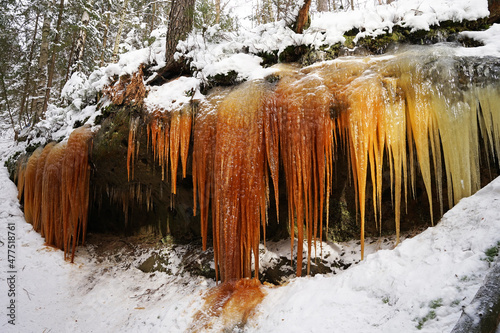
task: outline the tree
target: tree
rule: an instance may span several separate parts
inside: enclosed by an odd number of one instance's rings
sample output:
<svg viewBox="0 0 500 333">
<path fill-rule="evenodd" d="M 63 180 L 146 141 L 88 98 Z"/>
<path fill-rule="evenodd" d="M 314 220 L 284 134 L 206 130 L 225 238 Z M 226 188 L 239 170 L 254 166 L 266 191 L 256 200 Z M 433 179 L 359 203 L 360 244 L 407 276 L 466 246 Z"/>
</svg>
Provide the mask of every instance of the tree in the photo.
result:
<svg viewBox="0 0 500 333">
<path fill-rule="evenodd" d="M 39 72 L 35 101 L 35 108 L 34 123 L 38 121 L 43 116 L 46 91 L 45 89 L 47 81 L 47 71 L 49 48 L 49 40 L 50 26 L 51 20 L 50 13 L 51 11 L 46 10 L 44 16 L 42 28 L 42 35 L 40 47 L 38 67 L 38 74 Z M 52 3 L 50 9 L 53 5 Z"/>
<path fill-rule="evenodd" d="M 220 22 L 221 10 L 221 5 L 220 0 L 215 0 L 216 17 L 215 22 L 217 24 L 221 23 Z"/>
<path fill-rule="evenodd" d="M 255 13 L 255 19 L 257 22 L 257 24 L 264 24 L 269 23 L 274 21 L 273 5 L 272 0 L 262 0 L 262 2 L 260 5 L 258 0 L 257 5 Z M 277 10 L 279 13 L 279 4 L 278 2 Z"/>
<path fill-rule="evenodd" d="M 108 4 L 108 8 L 105 14 L 105 20 L 103 36 L 102 43 L 102 49 L 100 63 L 100 67 L 104 66 L 105 56 L 107 44 L 108 35 L 110 22 L 110 4 Z"/>
<path fill-rule="evenodd" d="M 71 74 L 75 71 L 79 71 L 83 57 L 87 36 L 86 26 L 89 24 L 90 18 L 88 10 L 84 10 L 81 19 L 81 24 L 79 34 L 77 39 L 74 53 L 74 57 L 72 61 L 72 65 Z M 91 9 L 92 5 L 92 1 L 90 1 L 88 5 Z"/>
<path fill-rule="evenodd" d="M 193 25 L 194 29 L 205 30 L 208 26 L 212 26 L 218 24 L 221 30 L 227 31 L 231 31 L 235 29 L 236 25 L 236 21 L 229 13 L 225 13 L 224 9 L 228 2 L 227 2 L 219 8 L 220 12 L 217 18 L 217 4 L 210 0 L 197 0 L 196 3 L 194 17 L 194 21 Z"/>
<path fill-rule="evenodd" d="M 182 40 L 186 39 L 193 26 L 194 16 L 195 0 L 173 0 L 170 11 L 168 27 L 166 39 L 166 47 L 165 51 L 166 65 L 159 73 L 160 76 L 171 71 L 180 72 L 181 63 L 174 58 L 178 42 Z"/>
<path fill-rule="evenodd" d="M 128 7 L 129 0 L 125 0 L 122 8 L 121 11 L 120 19 L 119 24 L 119 28 L 116 36 L 113 50 L 112 61 L 116 63 L 118 60 L 119 44 L 120 46 L 121 34 L 122 34 L 125 21 L 127 7 Z"/>
<path fill-rule="evenodd" d="M 318 12 L 324 12 L 328 11 L 328 1 L 326 0 L 317 0 L 317 8 Z"/>
<path fill-rule="evenodd" d="M 311 0 L 306 0 L 300 10 L 296 21 L 295 30 L 296 33 L 303 33 L 304 28 L 305 29 L 309 19 L 309 9 L 311 4 Z"/>
<path fill-rule="evenodd" d="M 58 51 L 58 47 L 60 36 L 60 31 L 63 13 L 64 7 L 64 0 L 60 0 L 58 17 L 56 27 L 56 33 L 53 42 L 52 50 L 52 54 L 50 64 L 48 71 L 47 85 L 46 86 L 45 97 L 42 115 L 46 112 L 48 105 L 51 90 L 53 81 L 55 65 L 56 57 Z"/>
</svg>

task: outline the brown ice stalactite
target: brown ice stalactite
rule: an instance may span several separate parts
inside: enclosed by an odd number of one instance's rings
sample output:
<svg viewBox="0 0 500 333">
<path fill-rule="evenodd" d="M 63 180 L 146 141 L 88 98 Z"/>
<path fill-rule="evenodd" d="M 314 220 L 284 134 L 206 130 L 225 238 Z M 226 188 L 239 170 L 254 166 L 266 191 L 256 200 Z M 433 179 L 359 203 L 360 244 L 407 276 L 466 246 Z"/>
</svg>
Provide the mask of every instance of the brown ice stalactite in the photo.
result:
<svg viewBox="0 0 500 333">
<path fill-rule="evenodd" d="M 43 197 L 43 184 L 44 172 L 47 158 L 51 150 L 56 144 L 53 142 L 46 145 L 43 150 L 37 162 L 37 167 L 35 181 L 35 188 L 33 206 L 33 226 L 34 230 L 41 233 L 42 237 L 45 237 L 42 228 L 41 230 L 42 222 L 42 211 L 43 203 L 42 205 Z"/>
<path fill-rule="evenodd" d="M 162 180 L 169 180 L 171 183 L 171 193 L 176 194 L 177 174 L 179 159 L 182 166 L 182 171 L 184 178 L 186 175 L 187 161 L 189 150 L 189 143 L 191 139 L 192 123 L 192 113 L 189 106 L 179 110 L 172 111 L 158 110 L 152 112 L 152 116 L 147 126 L 147 131 L 148 151 L 150 142 L 154 158 L 158 163 L 161 168 L 162 176 Z M 137 141 L 136 135 L 132 133 L 134 129 L 131 127 L 129 134 L 129 155 L 133 155 L 132 151 L 137 144 L 130 141 Z M 134 155 L 137 159 L 138 150 Z M 170 171 L 170 179 L 168 176 Z M 133 164 L 133 159 L 131 158 Z"/>
<path fill-rule="evenodd" d="M 16 177 L 18 193 L 18 199 L 20 202 L 23 197 L 25 184 L 25 175 L 27 166 L 27 162 L 28 160 L 26 156 L 27 155 L 23 155 L 19 158 L 18 162 Z"/>
<path fill-rule="evenodd" d="M 182 173 L 184 179 L 187 174 L 187 164 L 190 142 L 191 138 L 192 126 L 192 106 L 187 106 L 182 109 L 180 121 L 180 126 L 181 130 L 180 135 L 180 156 L 182 168 Z"/>
<path fill-rule="evenodd" d="M 266 222 L 268 184 L 266 179 L 267 173 L 266 146 L 264 140 L 263 101 L 268 90 L 264 82 L 257 81 L 245 84 L 230 92 L 224 91 L 218 92 L 210 99 L 201 104 L 195 123 L 194 136 L 193 169 L 193 180 L 195 188 L 195 205 L 198 200 L 201 215 L 202 231 L 204 238 L 204 247 L 206 247 L 206 235 L 208 220 L 208 209 L 211 197 L 214 252 L 217 274 L 223 282 L 244 277 L 251 277 L 253 259 L 255 276 L 258 276 L 258 249 L 260 238 L 260 226 Z"/>
<path fill-rule="evenodd" d="M 285 176 L 288 201 L 289 227 L 292 235 L 291 244 L 293 253 L 294 231 L 297 227 L 297 276 L 302 275 L 303 245 L 305 231 L 308 247 L 307 272 L 309 275 L 312 245 L 315 244 L 324 214 L 325 198 L 330 195 L 326 182 L 330 180 L 332 167 L 332 159 L 334 147 L 332 136 L 334 124 L 330 116 L 330 107 L 332 103 L 332 95 L 319 76 L 295 76 L 291 75 L 282 79 L 276 90 L 278 115 L 278 127 L 281 158 Z"/>
<path fill-rule="evenodd" d="M 193 212 L 196 217 L 199 209 L 203 250 L 207 249 L 207 234 L 208 230 L 210 199 L 212 194 L 214 183 L 214 169 L 215 141 L 217 117 L 217 110 L 220 103 L 228 93 L 228 90 L 220 92 L 212 93 L 207 100 L 202 102 L 194 122 L 194 135 L 192 172 L 193 178 L 193 186 L 194 204 Z M 217 226 L 213 226 L 213 242 L 214 249 L 218 248 L 217 237 Z M 217 252 L 214 252 L 214 259 L 217 264 L 218 261 Z M 216 274 L 218 279 L 218 271 L 216 268 Z"/>
<path fill-rule="evenodd" d="M 215 141 L 215 150 L 213 166 L 213 205 L 212 214 L 213 224 L 216 230 L 214 249 L 217 253 L 218 261 L 218 267 L 222 281 L 227 281 L 244 277 L 251 277 L 252 253 L 254 257 L 256 277 L 258 273 L 258 249 L 260 238 L 260 225 L 265 223 L 266 201 L 265 162 L 265 148 L 263 138 L 262 110 L 261 105 L 264 89 L 261 82 L 253 82 L 244 85 L 230 93 L 221 103 L 218 108 Z"/>
<path fill-rule="evenodd" d="M 24 184 L 25 190 L 20 193 L 20 200 L 24 199 L 25 220 L 33 224 L 33 228 L 45 238 L 46 244 L 64 250 L 66 259 L 68 260 L 71 246 L 71 261 L 73 261 L 76 246 L 81 238 L 83 242 L 86 229 L 89 199 L 89 187 L 90 169 L 88 159 L 92 143 L 92 133 L 88 127 L 82 127 L 73 131 L 68 140 L 57 144 L 49 143 L 43 148 L 38 148 L 28 160 L 25 167 L 21 164 L 19 172 L 25 176 L 18 178 L 18 188 Z"/>
<path fill-rule="evenodd" d="M 41 233 L 45 238 L 46 244 L 57 248 L 64 249 L 63 213 L 64 199 L 62 195 L 62 189 L 63 185 L 62 178 L 63 163 L 66 151 L 66 142 L 61 142 L 51 148 L 47 157 L 43 175 L 42 186 L 42 199 L 41 222 Z"/>
<path fill-rule="evenodd" d="M 92 147 L 92 133 L 90 129 L 86 127 L 80 127 L 71 134 L 68 140 L 62 170 L 62 207 L 63 221 L 65 258 L 70 259 L 73 263 L 76 247 L 80 240 L 84 243 L 87 226 L 89 195 L 90 168 L 88 159 L 90 151 Z"/>
<path fill-rule="evenodd" d="M 137 132 L 139 125 L 140 121 L 140 117 L 130 119 L 130 125 L 128 141 L 127 158 L 127 171 L 128 181 L 133 180 L 134 178 L 134 170 L 135 162 L 137 158 L 139 151 L 139 142 L 137 139 Z"/>
<path fill-rule="evenodd" d="M 181 120 L 180 122 L 181 116 L 180 111 L 171 111 L 170 123 L 169 144 L 170 149 L 169 153 L 170 161 L 170 171 L 171 179 L 170 177 L 171 189 L 171 193 L 176 194 L 177 180 L 177 172 L 179 161 L 180 140 L 180 136 L 181 128 L 180 129 Z"/>
<path fill-rule="evenodd" d="M 162 180 L 165 180 L 165 175 L 168 174 L 169 150 L 169 142 L 170 126 L 168 114 L 158 111 L 153 112 L 153 119 L 149 122 L 148 127 L 148 142 L 151 141 L 151 144 L 154 158 L 158 163 L 161 168 L 162 176 Z"/>
<path fill-rule="evenodd" d="M 33 153 L 28 160 L 24 177 L 25 181 L 24 190 L 24 208 L 25 218 L 28 223 L 33 224 L 33 207 L 35 198 L 36 176 L 38 158 L 39 158 L 43 150 L 40 146 Z"/>
<path fill-rule="evenodd" d="M 237 281 L 231 281 L 225 282 L 209 290 L 204 297 L 204 306 L 194 316 L 193 323 L 187 332 L 201 332 L 209 330 L 212 331 L 233 331 L 239 327 L 243 327 L 247 321 L 255 312 L 255 307 L 265 298 L 265 293 L 258 279 L 241 279 Z"/>
</svg>

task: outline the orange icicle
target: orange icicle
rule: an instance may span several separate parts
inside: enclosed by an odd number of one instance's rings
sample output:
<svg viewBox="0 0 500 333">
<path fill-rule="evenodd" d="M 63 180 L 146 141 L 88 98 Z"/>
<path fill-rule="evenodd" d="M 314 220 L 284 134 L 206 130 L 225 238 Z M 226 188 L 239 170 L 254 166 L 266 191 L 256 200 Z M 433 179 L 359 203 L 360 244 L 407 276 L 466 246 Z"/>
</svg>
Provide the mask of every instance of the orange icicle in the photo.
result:
<svg viewBox="0 0 500 333">
<path fill-rule="evenodd" d="M 28 223 L 33 224 L 33 209 L 35 198 L 35 194 L 37 166 L 38 159 L 42 153 L 43 149 L 39 146 L 33 153 L 28 160 L 24 177 L 25 181 L 24 190 L 24 208 L 25 218 Z"/>
<path fill-rule="evenodd" d="M 35 188 L 33 206 L 33 226 L 34 230 L 41 233 L 42 237 L 44 237 L 43 229 L 41 228 L 42 224 L 42 208 L 43 206 L 42 201 L 43 193 L 42 189 L 46 160 L 51 150 L 56 144 L 53 142 L 46 145 L 38 159 L 37 166 L 35 181 Z"/>
<path fill-rule="evenodd" d="M 92 143 L 92 133 L 89 128 L 84 127 L 80 127 L 73 132 L 68 139 L 67 146 L 64 158 L 62 173 L 62 204 L 65 258 L 68 259 L 71 252 L 71 262 L 73 262 L 77 243 L 81 240 L 84 244 L 87 225 L 89 194 L 90 166 L 89 168 L 88 158 Z"/>
<path fill-rule="evenodd" d="M 182 173 L 184 179 L 186 177 L 187 169 L 187 163 L 189 148 L 190 141 L 191 137 L 192 123 L 192 115 L 190 107 L 185 107 L 182 111 L 181 115 L 180 124 L 180 155 L 182 167 Z"/>
<path fill-rule="evenodd" d="M 44 236 L 47 244 L 64 250 L 64 241 L 63 220 L 62 216 L 64 203 L 62 204 L 63 199 L 62 194 L 62 174 L 64 157 L 66 152 L 66 142 L 61 142 L 56 145 L 50 150 L 46 160 L 43 179 L 42 188 L 43 193 L 42 200 L 41 225 L 41 232 Z"/>
<path fill-rule="evenodd" d="M 140 120 L 139 116 L 136 118 L 130 120 L 130 125 L 128 141 L 127 158 L 127 171 L 128 181 L 134 178 L 134 171 L 135 161 L 137 158 L 139 150 L 139 146 L 136 138 L 137 134 L 138 127 Z"/>
<path fill-rule="evenodd" d="M 317 237 L 318 225 L 323 219 L 324 199 L 327 194 L 325 190 L 325 184 L 327 172 L 327 165 L 331 165 L 327 158 L 332 155 L 334 147 L 332 137 L 333 123 L 330 117 L 330 107 L 332 103 L 332 96 L 322 80 L 317 76 L 290 76 L 283 79 L 279 84 L 276 93 L 278 100 L 277 107 L 279 111 L 278 115 L 280 148 L 286 180 L 288 197 L 290 230 L 292 234 L 292 253 L 293 251 L 294 221 L 296 221 L 298 246 L 297 251 L 297 276 L 302 275 L 302 254 L 305 229 L 308 245 L 307 270 L 309 275 L 311 255 L 311 246 Z"/>
</svg>

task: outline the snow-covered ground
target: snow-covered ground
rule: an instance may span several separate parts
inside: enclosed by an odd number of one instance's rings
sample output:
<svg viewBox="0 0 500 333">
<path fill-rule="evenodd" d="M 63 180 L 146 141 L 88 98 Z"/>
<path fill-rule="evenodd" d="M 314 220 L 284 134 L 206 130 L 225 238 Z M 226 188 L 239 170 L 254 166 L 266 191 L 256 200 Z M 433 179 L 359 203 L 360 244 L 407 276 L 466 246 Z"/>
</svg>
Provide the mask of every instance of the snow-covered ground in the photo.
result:
<svg viewBox="0 0 500 333">
<path fill-rule="evenodd" d="M 490 265 L 487 250 L 500 245 L 500 177 L 471 197 L 464 199 L 444 216 L 440 223 L 416 236 L 405 240 L 394 249 L 373 245 L 366 260 L 336 273 L 291 279 L 286 285 L 278 287 L 264 286 L 266 296 L 242 331 L 251 332 L 449 332 L 459 318 L 463 307 L 470 302 L 481 285 Z M 5 159 L 15 148 L 9 132 L 4 132 L 0 138 L 1 165 L 0 176 L 0 332 L 186 332 L 193 324 L 193 315 L 203 307 L 203 295 L 215 284 L 213 280 L 189 275 L 174 275 L 159 272 L 145 273 L 136 268 L 152 253 L 147 251 L 131 257 L 121 251 L 108 256 L 98 255 L 92 246 L 80 247 L 74 265 L 64 261 L 62 251 L 45 246 L 42 237 L 25 221 L 17 199 L 17 189 L 9 179 L 4 163 Z M 348 244 L 324 244 L 324 250 L 332 254 L 359 250 L 355 242 Z M 279 245 L 273 244 L 263 254 L 264 264 L 282 251 Z M 14 252 L 7 252 L 10 244 L 15 244 Z M 14 316 L 10 316 L 13 300 L 15 305 Z M 15 327 L 7 322 L 15 318 Z M 214 332 L 221 328 L 214 325 Z"/>
</svg>

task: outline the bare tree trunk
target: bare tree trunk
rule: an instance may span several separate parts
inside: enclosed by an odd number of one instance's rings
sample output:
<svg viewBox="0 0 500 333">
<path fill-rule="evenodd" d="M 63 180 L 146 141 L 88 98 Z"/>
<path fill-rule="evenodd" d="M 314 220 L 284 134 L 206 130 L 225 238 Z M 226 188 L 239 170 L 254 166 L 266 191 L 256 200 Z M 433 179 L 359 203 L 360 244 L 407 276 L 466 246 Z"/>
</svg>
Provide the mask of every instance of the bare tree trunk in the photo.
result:
<svg viewBox="0 0 500 333">
<path fill-rule="evenodd" d="M 23 92 L 21 100 L 20 110 L 19 117 L 19 121 L 20 123 L 28 106 L 28 98 L 29 88 L 31 85 L 31 79 L 30 81 L 31 73 L 31 66 L 34 54 L 35 44 L 38 28 L 38 24 L 40 13 L 38 10 L 36 17 L 34 33 L 33 34 L 33 38 L 28 59 L 28 65 Z"/>
<path fill-rule="evenodd" d="M 60 37 L 60 28 L 62 20 L 63 13 L 64 7 L 64 0 L 61 0 L 59 6 L 59 10 L 57 22 L 56 27 L 56 34 L 53 41 L 52 52 L 51 60 L 50 65 L 48 72 L 47 86 L 45 92 L 45 98 L 43 108 L 43 114 L 45 114 L 49 102 L 53 79 L 55 66 L 55 61 L 58 50 L 58 46 Z"/>
<path fill-rule="evenodd" d="M 10 104 L 8 97 L 9 94 L 8 93 L 5 82 L 3 69 L 0 65 L 0 77 L 2 85 L 4 98 L 6 103 L 6 105 L 9 115 L 11 122 L 12 128 L 14 131 L 17 138 L 17 133 L 18 133 L 15 128 L 15 124 L 11 109 Z"/>
<path fill-rule="evenodd" d="M 336 0 L 333 0 L 331 3 L 331 7 L 328 9 L 335 11 L 337 8 L 336 4 Z"/>
<path fill-rule="evenodd" d="M 44 16 L 42 28 L 42 35 L 40 49 L 40 55 L 38 65 L 38 83 L 36 91 L 36 95 L 34 103 L 35 111 L 34 120 L 32 124 L 36 123 L 43 115 L 43 110 L 45 93 L 45 89 L 47 77 L 47 70 L 49 47 L 49 41 L 48 39 L 50 31 L 50 24 L 51 22 L 49 12 L 47 11 Z"/>
<path fill-rule="evenodd" d="M 351 5 L 351 10 L 354 10 L 354 0 L 352 0 L 350 1 Z"/>
<path fill-rule="evenodd" d="M 272 3 L 271 0 L 267 0 L 266 5 L 266 13 L 268 18 L 268 22 L 273 22 L 274 20 L 274 16 L 272 7 Z"/>
<path fill-rule="evenodd" d="M 215 22 L 217 24 L 221 23 L 220 22 L 221 11 L 221 7 L 220 0 L 215 0 L 216 19 Z"/>
<path fill-rule="evenodd" d="M 110 21 L 110 5 L 108 5 L 108 10 L 106 15 L 105 28 L 103 35 L 102 49 L 100 63 L 100 67 L 102 67 L 104 66 L 105 54 L 107 43 L 108 34 Z"/>
<path fill-rule="evenodd" d="M 115 64 L 118 60 L 119 45 L 121 40 L 121 33 L 122 35 L 126 14 L 126 10 L 128 6 L 129 0 L 125 0 L 124 4 L 123 5 L 120 18 L 119 27 L 115 40 L 113 51 L 112 60 Z"/>
<path fill-rule="evenodd" d="M 76 31 L 74 31 L 71 38 L 72 42 L 69 58 L 66 69 L 65 82 L 67 82 L 68 81 L 71 70 L 72 65 L 72 61 L 74 54 L 76 43 Z M 65 85 L 61 85 L 60 89 L 60 93 L 61 92 L 64 86 Z"/>
<path fill-rule="evenodd" d="M 150 26 L 147 38 L 149 38 L 150 37 L 153 30 L 154 30 L 156 15 L 157 6 L 156 2 L 153 2 L 152 4 L 151 15 Z M 109 19 L 109 16 L 108 17 Z"/>
<path fill-rule="evenodd" d="M 195 0 L 174 0 L 171 6 L 171 11 L 170 11 L 168 28 L 166 40 L 166 64 L 164 72 L 174 69 L 179 64 L 174 58 L 178 41 L 186 39 L 193 26 L 194 10 Z"/>
<path fill-rule="evenodd" d="M 317 10 L 320 12 L 324 12 L 328 11 L 328 4 L 327 0 L 317 0 Z"/>
<path fill-rule="evenodd" d="M 259 12 L 259 1 L 256 2 L 255 13 L 255 17 L 254 15 L 256 22 L 257 20 L 257 25 L 261 24 L 261 16 L 259 14 L 260 10 Z M 254 21 L 253 19 L 252 22 Z"/>
<path fill-rule="evenodd" d="M 75 48 L 74 58 L 72 61 L 72 65 L 71 74 L 75 72 L 80 70 L 84 52 L 86 42 L 86 38 L 87 34 L 86 28 L 90 20 L 89 12 L 85 10 L 82 15 L 81 22 L 81 26 Z M 93 1 L 89 1 L 88 6 L 91 7 Z"/>
<path fill-rule="evenodd" d="M 295 32 L 298 33 L 303 33 L 303 31 L 307 24 L 309 17 L 309 9 L 311 4 L 311 0 L 306 0 L 304 4 L 300 10 L 296 21 Z"/>
</svg>

